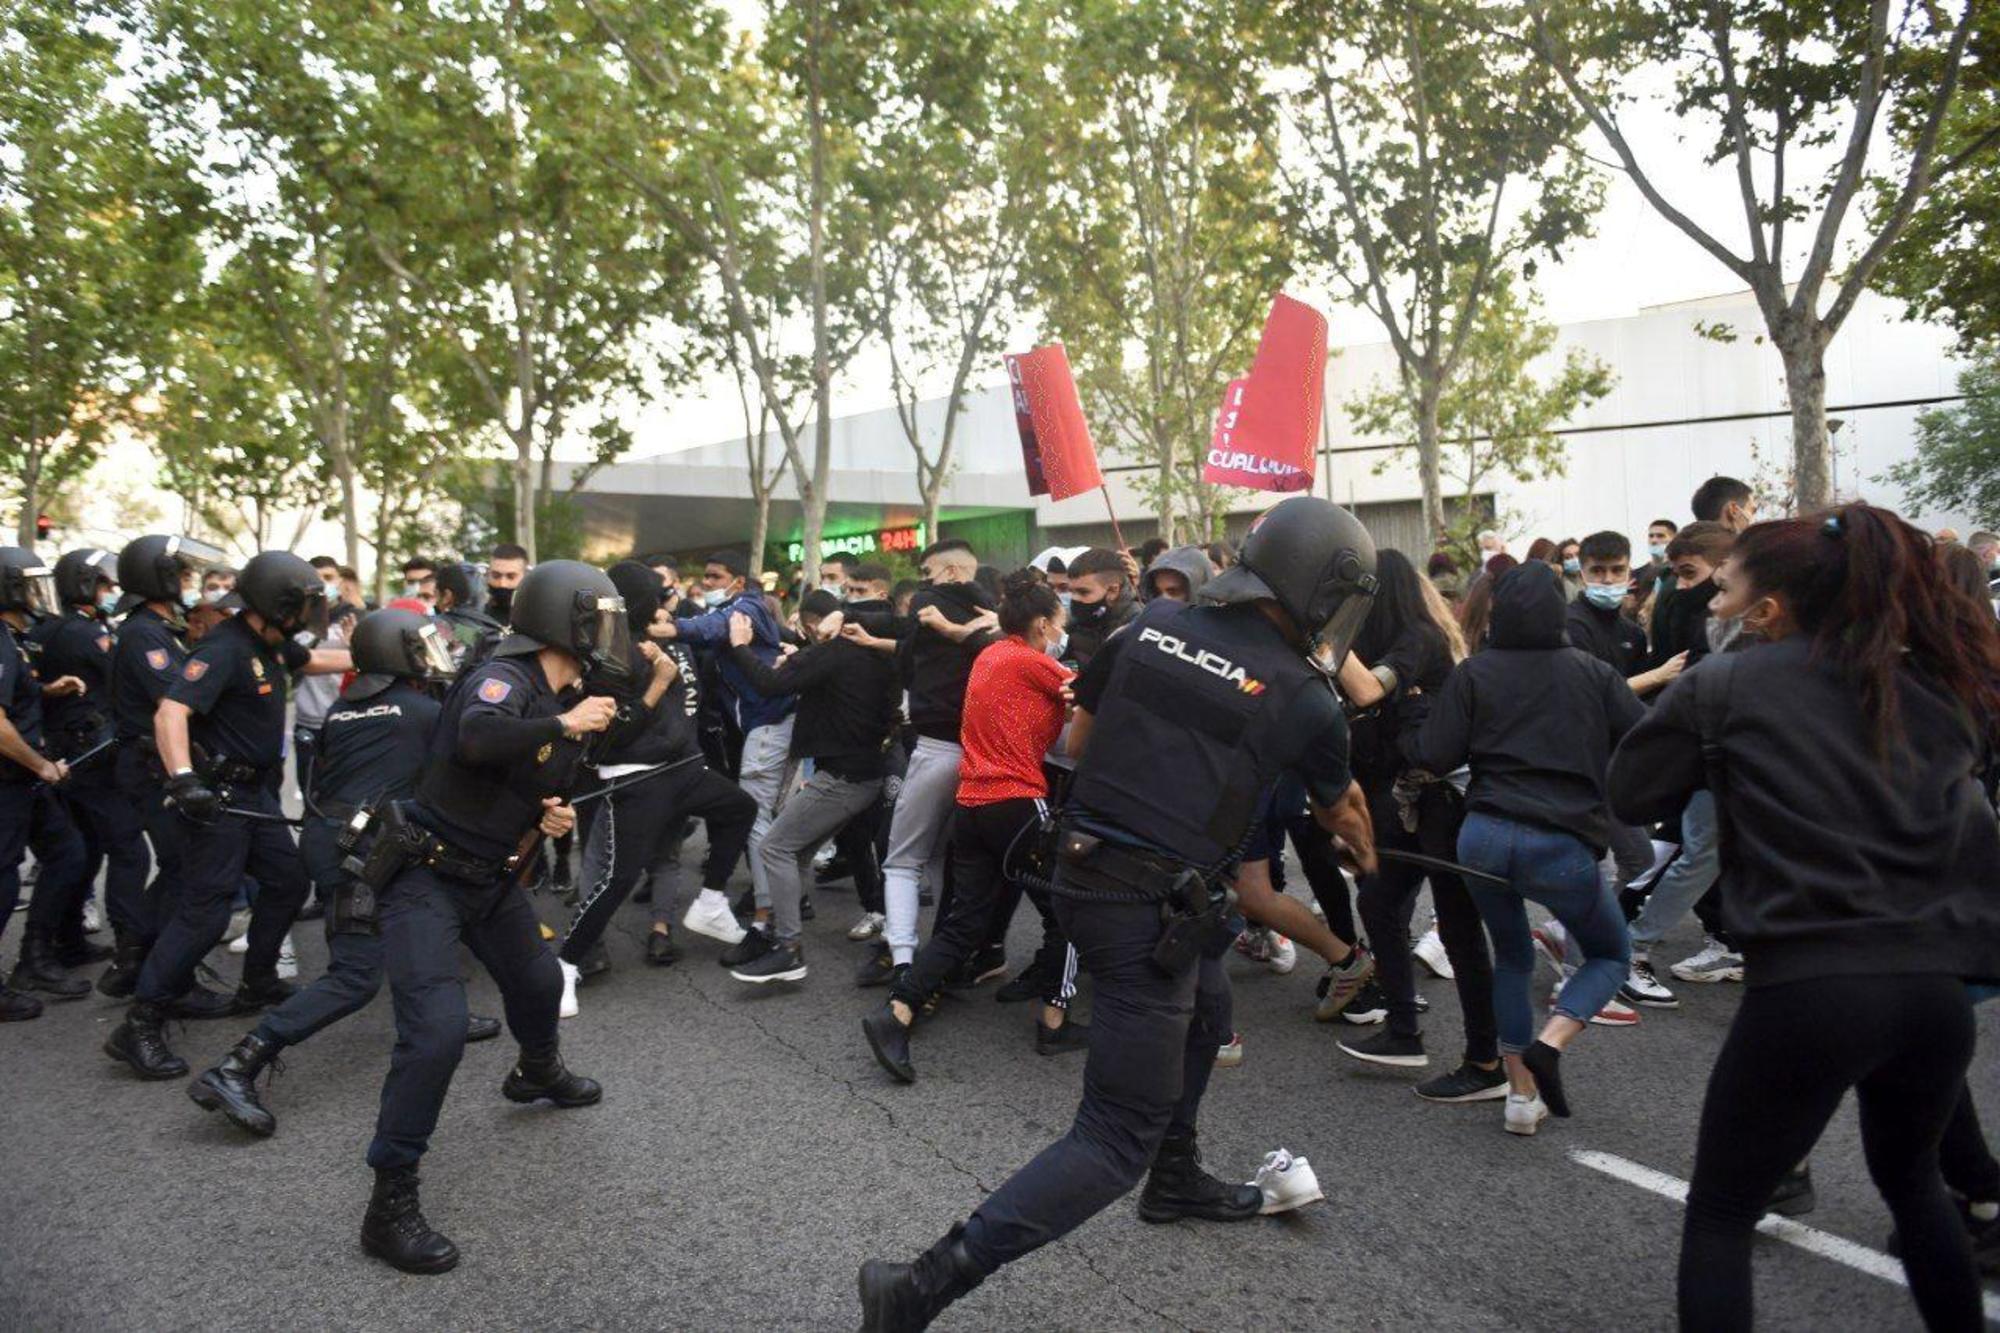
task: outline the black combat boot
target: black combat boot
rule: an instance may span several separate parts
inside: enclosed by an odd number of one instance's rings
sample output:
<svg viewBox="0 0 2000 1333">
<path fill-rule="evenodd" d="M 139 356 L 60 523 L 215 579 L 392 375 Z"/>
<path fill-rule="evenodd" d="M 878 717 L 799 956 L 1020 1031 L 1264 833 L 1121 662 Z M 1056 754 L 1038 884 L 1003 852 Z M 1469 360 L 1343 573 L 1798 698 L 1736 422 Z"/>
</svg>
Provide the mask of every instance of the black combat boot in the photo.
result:
<svg viewBox="0 0 2000 1333">
<path fill-rule="evenodd" d="M 139 974 L 148 951 L 147 944 L 135 937 L 119 933 L 116 938 L 111 964 L 99 978 L 96 984 L 98 992 L 107 997 L 119 999 L 129 998 L 135 990 Z"/>
<path fill-rule="evenodd" d="M 239 1014 L 253 1013 L 281 1003 L 296 993 L 298 988 L 294 984 L 278 977 L 274 971 L 261 976 L 245 975 L 239 984 L 234 999 L 235 1012 Z"/>
<path fill-rule="evenodd" d="M 187 1093 L 196 1104 L 209 1111 L 221 1110 L 232 1122 L 253 1135 L 266 1138 L 275 1132 L 275 1118 L 259 1099 L 255 1083 L 257 1076 L 275 1061 L 280 1045 L 262 1038 L 253 1032 L 244 1037 L 219 1064 L 205 1071 L 190 1084 Z"/>
<path fill-rule="evenodd" d="M 43 1011 L 43 1004 L 34 997 L 8 988 L 0 984 L 0 1022 L 28 1021 L 40 1017 Z"/>
<path fill-rule="evenodd" d="M 416 1166 L 377 1169 L 372 1193 L 361 1231 L 361 1244 L 366 1252 L 405 1272 L 420 1274 L 439 1274 L 456 1266 L 460 1253 L 454 1243 L 431 1227 L 423 1216 L 419 1198 L 419 1178 Z"/>
<path fill-rule="evenodd" d="M 1206 1173 L 1202 1169 L 1195 1133 L 1171 1134 L 1163 1141 L 1150 1170 L 1137 1209 L 1142 1220 L 1151 1223 L 1165 1223 L 1190 1218 L 1229 1222 L 1258 1217 L 1264 1199 L 1256 1186 L 1230 1184 Z"/>
<path fill-rule="evenodd" d="M 503 1030 L 502 1021 L 491 1016 L 468 1015 L 466 1040 L 469 1044 L 497 1038 Z"/>
<path fill-rule="evenodd" d="M 59 938 L 55 941 L 53 950 L 56 961 L 65 968 L 79 968 L 110 960 L 114 954 L 114 947 L 89 940 L 79 930 L 74 938 Z"/>
<path fill-rule="evenodd" d="M 22 991 L 37 991 L 59 1000 L 72 1000 L 81 998 L 90 992 L 90 983 L 70 976 L 57 959 L 53 943 L 46 932 L 30 930 L 24 937 L 18 962 L 10 981 L 12 988 Z"/>
<path fill-rule="evenodd" d="M 234 994 L 210 989 L 195 981 L 184 993 L 166 1004 L 167 1015 L 177 1019 L 190 1020 L 210 1020 L 237 1016 L 239 1012 Z"/>
<path fill-rule="evenodd" d="M 557 1046 L 551 1044 L 547 1049 L 532 1052 L 524 1047 L 514 1067 L 503 1082 L 501 1091 L 508 1100 L 523 1104 L 545 1099 L 559 1107 L 570 1108 L 594 1105 L 602 1099 L 602 1087 L 596 1081 L 571 1073 L 564 1065 Z"/>
<path fill-rule="evenodd" d="M 145 1002 L 134 1002 L 128 1010 L 125 1022 L 110 1035 L 103 1048 L 106 1054 L 129 1065 L 141 1078 L 161 1080 L 183 1077 L 188 1073 L 188 1065 L 167 1046 L 162 1029 L 165 1016 L 161 1006 Z"/>
<path fill-rule="evenodd" d="M 964 1226 L 960 1224 L 911 1264 L 899 1264 L 873 1258 L 862 1265 L 858 1280 L 863 1316 L 862 1333 L 921 1333 L 947 1305 L 977 1287 L 988 1274 L 972 1259 L 963 1242 Z"/>
</svg>

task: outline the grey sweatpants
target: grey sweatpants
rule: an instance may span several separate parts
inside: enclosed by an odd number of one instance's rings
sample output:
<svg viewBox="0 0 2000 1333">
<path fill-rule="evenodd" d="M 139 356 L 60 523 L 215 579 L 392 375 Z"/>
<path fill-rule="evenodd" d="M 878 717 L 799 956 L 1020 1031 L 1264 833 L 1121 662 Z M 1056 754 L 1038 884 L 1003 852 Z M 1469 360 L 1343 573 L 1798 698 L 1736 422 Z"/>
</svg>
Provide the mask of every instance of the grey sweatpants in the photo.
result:
<svg viewBox="0 0 2000 1333">
<path fill-rule="evenodd" d="M 957 796 L 962 749 L 957 743 L 919 736 L 892 813 L 888 849 L 884 864 L 886 918 L 885 936 L 897 964 L 913 960 L 918 944 L 919 897 L 922 883 L 927 880 L 936 892 L 941 892 Z"/>
<path fill-rule="evenodd" d="M 796 767 L 789 755 L 795 717 L 789 716 L 780 722 L 751 729 L 746 734 L 739 766 L 738 785 L 757 802 L 757 815 L 752 827 L 748 850 L 756 903 L 761 908 L 770 906 L 770 891 L 759 849 L 796 774 Z"/>
<path fill-rule="evenodd" d="M 871 808 L 880 794 L 881 780 L 852 781 L 818 770 L 798 790 L 790 794 L 766 832 L 756 855 L 769 888 L 773 934 L 782 943 L 796 942 L 802 933 L 801 900 L 816 849 L 853 819 Z"/>
</svg>

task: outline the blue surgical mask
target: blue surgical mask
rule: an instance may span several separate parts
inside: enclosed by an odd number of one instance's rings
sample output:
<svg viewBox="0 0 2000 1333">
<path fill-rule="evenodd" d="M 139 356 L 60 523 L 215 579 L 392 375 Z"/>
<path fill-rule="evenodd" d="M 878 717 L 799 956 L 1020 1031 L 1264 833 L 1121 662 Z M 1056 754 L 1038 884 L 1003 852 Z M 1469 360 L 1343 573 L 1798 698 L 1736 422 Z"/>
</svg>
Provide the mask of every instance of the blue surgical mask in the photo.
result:
<svg viewBox="0 0 2000 1333">
<path fill-rule="evenodd" d="M 709 608 L 716 608 L 721 606 L 729 600 L 730 595 L 727 589 L 721 588 L 709 588 L 704 590 L 702 597 L 703 605 Z"/>
<path fill-rule="evenodd" d="M 1066 631 L 1045 645 L 1045 652 L 1053 658 L 1061 659 L 1066 651 L 1068 642 L 1068 636 Z"/>
<path fill-rule="evenodd" d="M 1649 545 L 1649 555 L 1656 561 L 1663 561 L 1667 558 L 1668 543 L 1654 543 Z"/>
<path fill-rule="evenodd" d="M 106 616 L 113 614 L 119 600 L 119 594 L 114 591 L 107 591 L 99 594 L 96 604 L 99 611 Z"/>
<path fill-rule="evenodd" d="M 1071 594 L 1067 591 L 1062 591 L 1057 594 L 1060 602 L 1067 613 L 1071 606 Z"/>
<path fill-rule="evenodd" d="M 1627 589 L 1620 585 L 1585 584 L 1583 592 L 1590 604 L 1601 609 L 1614 610 L 1620 607 L 1627 594 Z"/>
<path fill-rule="evenodd" d="M 184 609 L 192 609 L 202 602 L 202 594 L 198 588 L 190 586 L 182 589 L 179 600 L 181 605 Z"/>
<path fill-rule="evenodd" d="M 1563 569 L 1565 573 L 1574 575 L 1580 573 L 1580 559 L 1573 557 L 1564 559 L 1563 564 Z"/>
</svg>

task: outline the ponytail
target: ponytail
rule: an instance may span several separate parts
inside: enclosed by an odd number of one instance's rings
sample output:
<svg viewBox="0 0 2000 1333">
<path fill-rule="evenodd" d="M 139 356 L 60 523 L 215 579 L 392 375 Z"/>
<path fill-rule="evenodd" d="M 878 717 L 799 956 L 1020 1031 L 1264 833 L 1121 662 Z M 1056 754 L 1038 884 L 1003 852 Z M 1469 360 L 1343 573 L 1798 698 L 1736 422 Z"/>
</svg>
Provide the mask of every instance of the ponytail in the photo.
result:
<svg viewBox="0 0 2000 1333">
<path fill-rule="evenodd" d="M 1038 618 L 1054 616 L 1061 612 L 1061 602 L 1040 571 L 1031 567 L 1017 570 L 1002 578 L 998 616 L 1002 632 L 1012 635 L 1024 634 L 1029 626 Z"/>
<path fill-rule="evenodd" d="M 1944 578 L 1930 538 L 1889 511 L 1856 502 L 1810 517 L 1755 524 L 1739 536 L 1731 554 L 1756 594 L 1778 596 L 1811 642 L 1814 657 L 1831 663 L 1856 685 L 1879 756 L 1901 739 L 1897 675 L 1905 661 L 1966 706 L 1983 734 L 1992 737 L 2000 720 L 2000 632 L 1989 609 L 1967 597 Z"/>
</svg>

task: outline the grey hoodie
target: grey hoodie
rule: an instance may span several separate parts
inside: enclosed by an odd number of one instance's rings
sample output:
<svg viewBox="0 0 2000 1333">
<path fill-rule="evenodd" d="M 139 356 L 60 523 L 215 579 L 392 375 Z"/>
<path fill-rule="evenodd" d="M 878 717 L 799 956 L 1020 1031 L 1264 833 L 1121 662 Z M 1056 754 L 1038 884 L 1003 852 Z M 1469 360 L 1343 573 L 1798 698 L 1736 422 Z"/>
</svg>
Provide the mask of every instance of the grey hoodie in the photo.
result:
<svg viewBox="0 0 2000 1333">
<path fill-rule="evenodd" d="M 1195 601 L 1204 585 L 1213 576 L 1214 570 L 1206 554 L 1200 547 L 1190 545 L 1173 548 L 1160 554 L 1142 575 L 1140 587 L 1141 600 L 1150 600 L 1158 595 L 1155 575 L 1163 569 L 1180 573 L 1188 581 L 1188 601 Z"/>
</svg>

